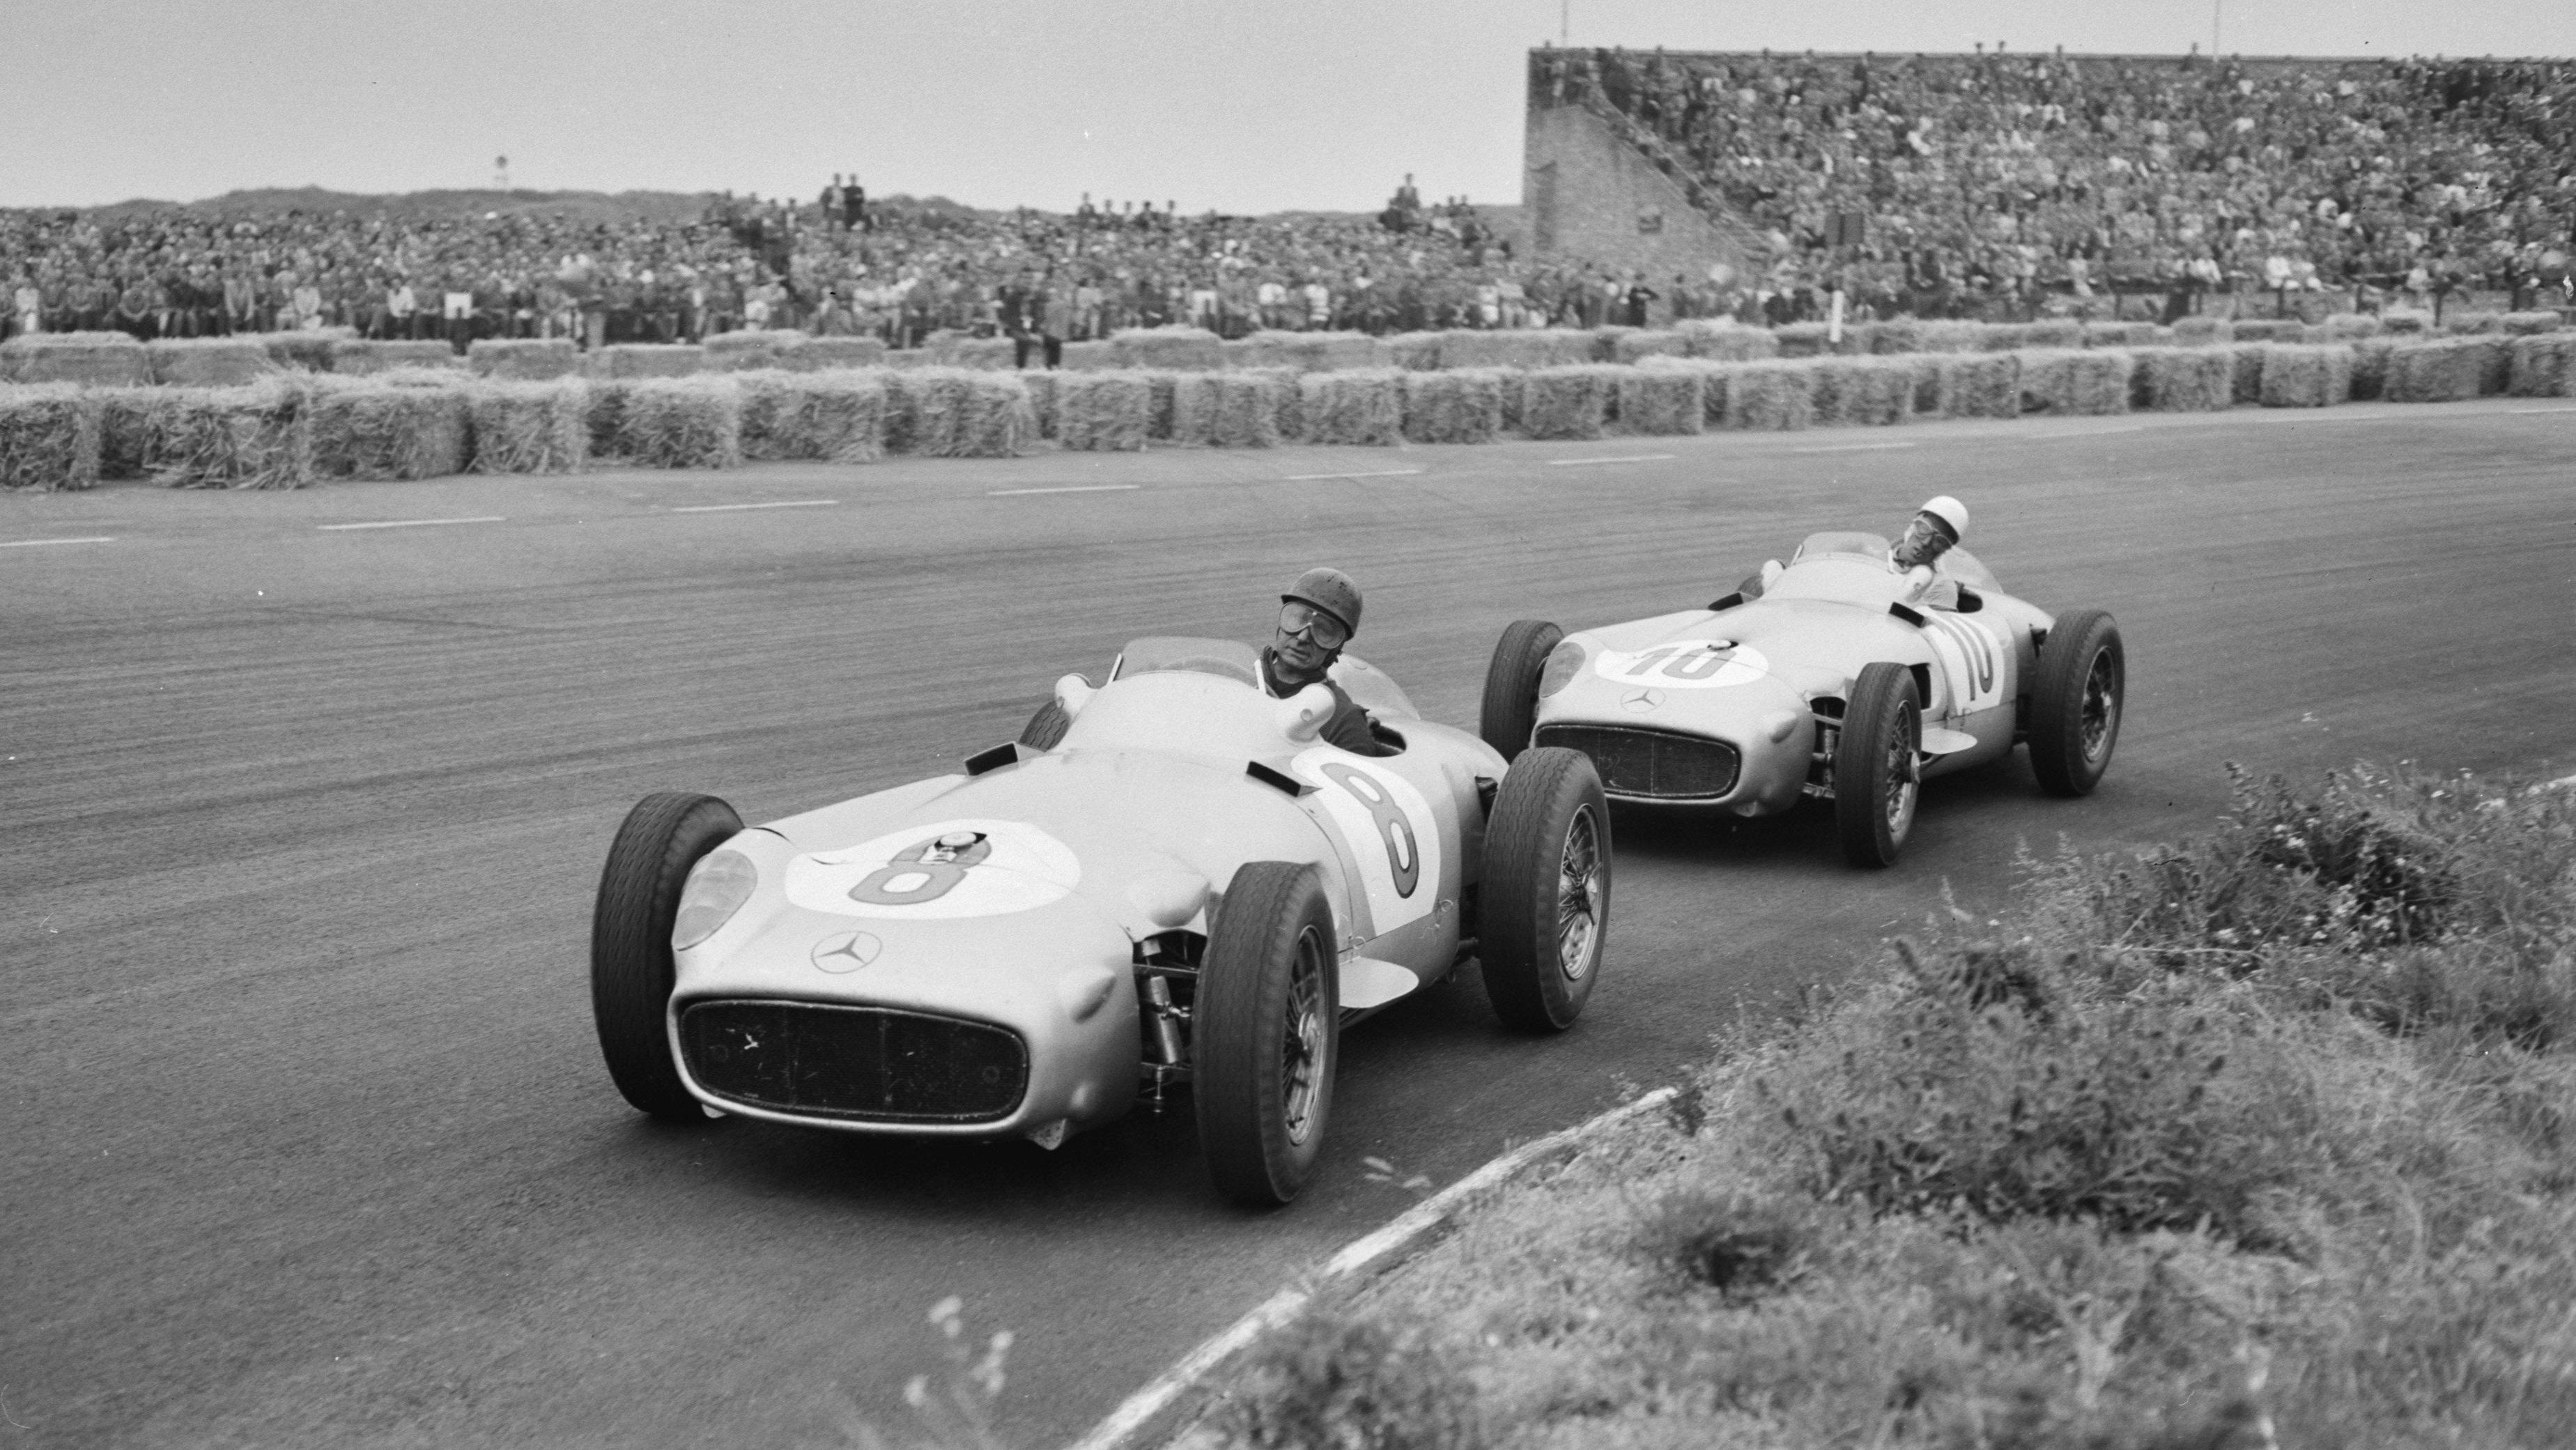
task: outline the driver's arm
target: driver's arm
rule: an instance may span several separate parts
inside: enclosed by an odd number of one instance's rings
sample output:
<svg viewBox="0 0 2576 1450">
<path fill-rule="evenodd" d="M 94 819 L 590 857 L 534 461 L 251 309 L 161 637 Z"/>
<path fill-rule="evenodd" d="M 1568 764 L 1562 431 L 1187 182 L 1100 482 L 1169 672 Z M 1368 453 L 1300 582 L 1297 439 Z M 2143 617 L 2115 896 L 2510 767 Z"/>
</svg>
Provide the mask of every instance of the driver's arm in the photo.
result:
<svg viewBox="0 0 2576 1450">
<path fill-rule="evenodd" d="M 1368 712 L 1355 702 L 1345 701 L 1318 734 L 1323 741 L 1356 755 L 1381 758 L 1396 753 L 1394 749 L 1377 738 Z"/>
</svg>

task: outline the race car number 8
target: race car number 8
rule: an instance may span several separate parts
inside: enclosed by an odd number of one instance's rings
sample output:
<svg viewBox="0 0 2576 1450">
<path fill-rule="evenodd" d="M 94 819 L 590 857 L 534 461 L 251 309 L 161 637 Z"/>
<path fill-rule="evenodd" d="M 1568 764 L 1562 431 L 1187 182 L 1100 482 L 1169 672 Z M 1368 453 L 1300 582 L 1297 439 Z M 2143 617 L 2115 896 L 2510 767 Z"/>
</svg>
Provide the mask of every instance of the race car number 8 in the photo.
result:
<svg viewBox="0 0 2576 1450">
<path fill-rule="evenodd" d="M 851 900 L 881 906 L 913 905 L 940 899 L 966 879 L 967 869 L 991 854 L 990 841 L 979 837 L 970 845 L 953 851 L 939 849 L 942 843 L 938 839 L 926 840 L 897 854 L 888 864 L 869 873 L 846 892 Z"/>
<path fill-rule="evenodd" d="M 1399 898 L 1409 898 L 1418 886 L 1420 863 L 1417 840 L 1407 816 L 1378 781 L 1351 767 L 1337 763 L 1325 763 L 1320 771 L 1362 803 L 1375 823 L 1388 856 L 1389 866 Z"/>
</svg>

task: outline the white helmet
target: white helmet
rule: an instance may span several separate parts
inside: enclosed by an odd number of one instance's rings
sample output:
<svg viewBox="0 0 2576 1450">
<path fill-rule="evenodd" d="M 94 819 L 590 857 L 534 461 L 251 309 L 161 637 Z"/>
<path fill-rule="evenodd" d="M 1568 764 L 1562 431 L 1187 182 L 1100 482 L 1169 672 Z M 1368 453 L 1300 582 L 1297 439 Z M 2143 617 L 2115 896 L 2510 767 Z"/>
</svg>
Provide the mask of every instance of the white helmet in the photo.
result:
<svg viewBox="0 0 2576 1450">
<path fill-rule="evenodd" d="M 1965 505 L 1953 496 L 1941 495 L 1933 498 L 1922 505 L 1919 512 L 1931 516 L 1947 529 L 1954 544 L 1964 539 L 1969 525 L 1969 512 Z"/>
</svg>

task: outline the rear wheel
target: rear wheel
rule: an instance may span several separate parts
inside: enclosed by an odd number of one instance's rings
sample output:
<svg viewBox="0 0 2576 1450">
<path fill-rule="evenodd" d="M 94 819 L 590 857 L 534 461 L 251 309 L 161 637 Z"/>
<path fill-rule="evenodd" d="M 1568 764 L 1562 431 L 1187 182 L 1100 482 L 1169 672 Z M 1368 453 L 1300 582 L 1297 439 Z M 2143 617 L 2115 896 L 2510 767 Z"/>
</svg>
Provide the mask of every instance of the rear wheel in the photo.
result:
<svg viewBox="0 0 2576 1450">
<path fill-rule="evenodd" d="M 1551 622 L 1521 619 L 1507 626 L 1489 662 L 1480 714 L 1480 736 L 1510 762 L 1529 745 L 1535 722 L 1538 683 L 1545 662 L 1562 638 L 1562 631 Z"/>
<path fill-rule="evenodd" d="M 628 814 L 612 843 L 595 904 L 591 959 L 594 1018 L 604 1058 L 620 1093 L 637 1109 L 669 1122 L 702 1122 L 708 1114 L 682 1084 L 672 1053 L 665 1022 L 676 970 L 670 941 L 681 889 L 693 865 L 743 828 L 738 814 L 722 800 L 705 795 L 673 792 L 648 795 Z"/>
<path fill-rule="evenodd" d="M 1610 827 L 1604 794 L 1589 758 L 1573 750 L 1543 746 L 1526 751 L 1515 761 L 1500 787 L 1485 840 L 1478 948 L 1487 994 L 1498 1016 L 1512 1028 L 1536 1033 L 1561 1031 L 1572 1024 L 1588 999 L 1602 959 L 1610 890 Z"/>
<path fill-rule="evenodd" d="M 2059 616 L 2041 645 L 2034 676 L 2028 750 L 2034 771 L 2046 793 L 2067 798 L 2091 793 L 2105 772 L 2118 737 L 2125 694 L 2125 652 L 2118 629 L 2109 613 L 2079 609 Z"/>
<path fill-rule="evenodd" d="M 1193 1085 L 1200 1141 L 1215 1184 L 1229 1199 L 1254 1208 L 1283 1205 L 1298 1195 L 1319 1153 L 1330 1106 L 1338 1048 L 1337 945 L 1328 903 L 1314 867 L 1284 862 L 1253 862 L 1239 868 L 1225 894 L 1202 963 L 1193 1013 Z"/>
<path fill-rule="evenodd" d="M 1913 825 L 1920 789 L 1920 702 L 1913 674 L 1899 664 L 1880 662 L 1864 666 L 1848 701 L 1835 759 L 1835 805 L 1839 837 L 1846 859 L 1855 866 L 1877 868 L 1894 864 Z"/>
</svg>

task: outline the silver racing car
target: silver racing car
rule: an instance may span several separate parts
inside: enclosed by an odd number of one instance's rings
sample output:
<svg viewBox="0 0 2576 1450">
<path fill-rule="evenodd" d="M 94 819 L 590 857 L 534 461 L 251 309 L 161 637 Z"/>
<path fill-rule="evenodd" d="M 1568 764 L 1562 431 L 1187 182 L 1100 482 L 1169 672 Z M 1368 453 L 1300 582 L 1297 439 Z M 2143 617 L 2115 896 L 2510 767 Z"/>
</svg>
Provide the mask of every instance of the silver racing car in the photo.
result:
<svg viewBox="0 0 2576 1450">
<path fill-rule="evenodd" d="M 1376 719 L 1392 755 L 1362 758 L 1316 738 L 1335 702 L 1322 685 L 1276 700 L 1257 687 L 1255 651 L 1226 641 L 1163 637 L 1131 642 L 1097 687 L 1075 674 L 1057 682 L 1045 744 L 1005 743 L 947 774 L 747 828 L 724 802 L 701 794 L 652 794 L 632 810 L 612 844 L 597 898 L 591 959 L 595 1020 L 611 1077 L 636 1109 L 676 1121 L 725 1114 L 866 1134 L 1031 1138 L 1046 1146 L 1188 1088 L 1205 1157 L 1220 1190 L 1246 1204 L 1285 1203 L 1308 1177 L 1329 1119 L 1340 1028 L 1479 960 L 1488 998 L 1507 1025 L 1540 1033 L 1570 1026 L 1599 976 L 1610 895 L 1610 824 L 1592 764 L 1572 749 L 1533 749 L 1509 764 L 1474 734 L 1424 721 L 1390 678 L 1346 655 L 1333 675 Z"/>
</svg>

